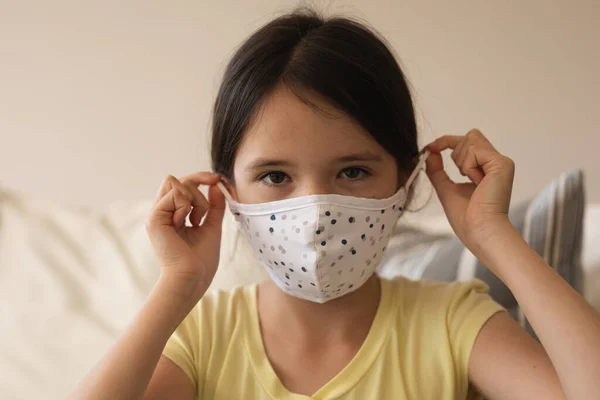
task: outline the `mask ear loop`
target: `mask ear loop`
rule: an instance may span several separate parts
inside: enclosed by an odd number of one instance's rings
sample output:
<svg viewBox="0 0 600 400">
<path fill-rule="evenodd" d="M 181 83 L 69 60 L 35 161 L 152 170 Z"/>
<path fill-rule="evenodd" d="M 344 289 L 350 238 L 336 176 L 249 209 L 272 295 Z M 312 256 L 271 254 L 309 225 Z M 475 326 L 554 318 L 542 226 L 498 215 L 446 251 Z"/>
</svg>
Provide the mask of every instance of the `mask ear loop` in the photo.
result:
<svg viewBox="0 0 600 400">
<path fill-rule="evenodd" d="M 414 170 L 410 176 L 405 184 L 405 187 L 407 191 L 411 186 L 413 182 L 421 171 L 426 169 L 426 161 L 430 154 L 430 151 L 426 150 L 425 150 L 420 157 L 420 158 Z"/>
<path fill-rule="evenodd" d="M 220 190 L 223 194 L 230 206 L 235 203 L 235 202 L 230 194 L 226 188 L 221 181 L 220 181 L 216 183 L 216 185 Z M 235 235 L 233 246 L 233 249 L 229 257 L 229 263 L 233 260 L 238 249 L 238 244 L 241 234 L 241 230 L 237 229 Z"/>
<path fill-rule="evenodd" d="M 420 172 L 426 168 L 426 161 L 430 155 L 430 151 L 424 150 L 419 159 L 415 168 L 404 185 L 403 187 L 407 198 L 410 192 L 411 188 L 414 181 L 417 177 Z"/>
<path fill-rule="evenodd" d="M 235 202 L 230 194 L 221 181 L 220 181 L 216 183 L 216 185 L 220 190 L 223 194 L 230 205 L 233 204 L 235 204 Z"/>
</svg>

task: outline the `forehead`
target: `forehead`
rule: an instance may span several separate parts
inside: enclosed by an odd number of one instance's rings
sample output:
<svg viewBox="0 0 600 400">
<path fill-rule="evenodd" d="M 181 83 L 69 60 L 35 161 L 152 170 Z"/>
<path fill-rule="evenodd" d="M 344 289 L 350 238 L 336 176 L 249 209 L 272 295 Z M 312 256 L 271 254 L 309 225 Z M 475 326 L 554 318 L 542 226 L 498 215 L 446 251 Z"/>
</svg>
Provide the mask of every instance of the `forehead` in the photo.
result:
<svg viewBox="0 0 600 400">
<path fill-rule="evenodd" d="M 280 84 L 269 97 L 265 100 L 246 133 L 238 151 L 236 162 L 244 162 L 251 158 L 263 156 L 325 158 L 339 157 L 350 152 L 367 151 L 375 153 L 387 153 L 359 124 L 319 96 L 311 93 L 302 93 L 302 97 L 310 102 L 303 101 L 287 87 Z"/>
</svg>

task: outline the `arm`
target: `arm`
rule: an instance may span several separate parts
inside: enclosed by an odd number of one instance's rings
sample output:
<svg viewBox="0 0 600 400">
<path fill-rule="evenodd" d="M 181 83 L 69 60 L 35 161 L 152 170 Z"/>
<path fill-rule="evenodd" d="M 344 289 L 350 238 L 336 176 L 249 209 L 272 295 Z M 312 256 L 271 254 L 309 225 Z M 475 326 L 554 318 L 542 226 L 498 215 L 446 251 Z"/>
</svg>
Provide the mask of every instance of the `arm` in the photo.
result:
<svg viewBox="0 0 600 400">
<path fill-rule="evenodd" d="M 131 324 L 105 356 L 92 370 L 71 395 L 70 399 L 138 399 L 142 398 L 158 363 L 163 349 L 168 339 L 194 305 L 179 296 L 173 296 L 168 281 L 159 280 L 144 305 Z M 161 385 L 175 387 L 167 378 L 186 383 L 182 386 L 176 386 L 181 392 L 170 392 L 168 398 L 194 399 L 194 388 L 184 372 L 167 359 L 166 363 L 161 361 L 153 379 L 152 389 L 159 394 Z M 167 362 L 174 366 L 169 368 Z M 162 384 L 158 384 L 159 379 Z"/>
<path fill-rule="evenodd" d="M 427 173 L 437 192 L 449 221 L 457 235 L 473 254 L 510 288 L 535 331 L 545 351 L 540 348 L 515 327 L 515 323 L 506 321 L 506 317 L 493 317 L 481 331 L 472 351 L 469 372 L 474 384 L 495 399 L 516 399 L 521 392 L 533 393 L 532 398 L 547 399 L 543 394 L 544 387 L 561 387 L 567 399 L 580 400 L 597 398 L 600 391 L 600 315 L 577 293 L 528 245 L 509 221 L 508 214 L 514 174 L 514 162 L 499 153 L 477 129 L 464 136 L 443 136 L 426 147 L 432 152 L 427 164 Z M 462 174 L 470 179 L 470 183 L 455 183 L 448 176 L 444 169 L 440 152 L 452 148 L 452 158 Z M 506 386 L 517 384 L 517 393 L 506 393 Z M 558 390 L 551 394 L 559 399 L 562 393 Z"/>
<path fill-rule="evenodd" d="M 516 324 L 507 317 L 504 322 L 491 320 L 482 330 L 473 350 L 470 371 L 475 385 L 492 398 L 520 398 L 515 395 L 493 397 L 505 389 L 506 382 L 519 382 L 519 391 L 532 393 L 528 398 L 552 399 L 542 393 L 545 388 L 553 387 L 553 398 L 563 398 L 562 390 L 568 399 L 596 399 L 600 390 L 600 316 L 593 308 L 529 247 L 512 225 L 506 222 L 496 224 L 473 248 L 474 254 L 510 288 L 519 303 L 541 342 L 543 348 L 521 331 Z M 495 359 L 494 363 L 489 363 L 489 358 Z M 482 370 L 484 364 L 489 365 Z"/>
<path fill-rule="evenodd" d="M 196 388 L 179 366 L 163 355 L 161 357 L 144 396 L 144 400 L 161 400 L 174 399 L 192 400 L 196 398 Z"/>
<path fill-rule="evenodd" d="M 536 399 L 551 400 L 564 400 L 565 396 L 553 366 L 543 347 L 521 328 L 506 312 L 496 314 L 489 319 L 480 331 L 473 346 L 469 360 L 468 369 L 469 380 L 488 400 L 499 400 L 503 399 L 518 400 L 532 400 Z"/>
<path fill-rule="evenodd" d="M 169 338 L 205 293 L 216 272 L 218 266 L 222 223 L 225 207 L 225 199 L 215 184 L 219 181 L 219 175 L 201 172 L 189 176 L 180 181 L 170 175 L 162 184 L 147 222 L 148 236 L 161 266 L 160 277 L 142 308 L 133 321 L 111 349 L 83 380 L 73 394 L 71 399 L 142 399 L 165 346 Z M 182 370 L 163 359 L 160 363 L 147 398 L 190 398 L 189 393 L 193 395 L 195 388 Z M 208 201 L 197 188 L 200 184 L 210 185 Z M 187 382 L 174 391 L 170 391 L 178 382 Z M 184 225 L 188 214 L 191 226 Z"/>
</svg>

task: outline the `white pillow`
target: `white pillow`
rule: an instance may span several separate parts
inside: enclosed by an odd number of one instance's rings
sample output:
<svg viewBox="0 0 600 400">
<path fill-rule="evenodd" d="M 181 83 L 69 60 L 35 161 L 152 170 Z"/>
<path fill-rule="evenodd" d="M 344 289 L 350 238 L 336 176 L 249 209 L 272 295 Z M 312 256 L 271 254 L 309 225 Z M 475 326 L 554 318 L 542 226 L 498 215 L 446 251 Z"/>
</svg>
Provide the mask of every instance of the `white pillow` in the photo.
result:
<svg viewBox="0 0 600 400">
<path fill-rule="evenodd" d="M 143 302 L 157 275 L 156 265 L 148 251 L 143 225 L 146 203 L 123 208 L 117 205 L 104 214 L 95 214 L 87 210 L 28 200 L 8 191 L 0 192 L 0 399 L 30 399 L 34 398 L 57 399 L 65 398 L 77 382 L 102 355 L 127 324 Z"/>
<path fill-rule="evenodd" d="M 584 221 L 583 247 L 582 252 L 582 267 L 584 275 L 583 288 L 586 299 L 594 306 L 596 310 L 600 311 L 600 204 L 588 205 L 585 212 Z"/>
<path fill-rule="evenodd" d="M 144 222 L 152 203 L 148 201 L 136 203 L 115 203 L 103 213 L 95 213 L 89 210 L 27 199 L 7 190 L 0 190 L 0 399 L 62 399 L 103 355 L 139 309 L 157 279 L 159 268 L 147 238 Z M 237 228 L 232 216 L 227 213 L 223 231 L 222 264 L 213 283 L 214 288 L 226 289 L 267 278 L 265 273 L 240 239 L 238 252 L 233 255 Z"/>
</svg>

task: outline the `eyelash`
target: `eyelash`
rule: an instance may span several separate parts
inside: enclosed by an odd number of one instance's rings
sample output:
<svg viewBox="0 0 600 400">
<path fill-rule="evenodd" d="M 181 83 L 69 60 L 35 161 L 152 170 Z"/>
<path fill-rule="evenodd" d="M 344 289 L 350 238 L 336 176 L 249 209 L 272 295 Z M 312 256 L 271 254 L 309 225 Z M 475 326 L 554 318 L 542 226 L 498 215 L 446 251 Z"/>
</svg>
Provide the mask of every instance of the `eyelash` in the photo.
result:
<svg viewBox="0 0 600 400">
<path fill-rule="evenodd" d="M 280 183 L 270 183 L 266 181 L 269 176 L 275 174 L 282 174 L 286 177 L 284 178 L 289 180 L 289 176 L 281 171 L 270 171 L 266 173 L 259 176 L 258 180 L 262 183 L 266 185 L 274 187 L 275 186 L 279 186 L 286 182 L 284 181 Z M 340 175 L 349 170 L 358 170 L 360 176 L 356 178 L 346 178 L 352 181 L 355 181 L 363 179 L 371 175 L 371 174 L 366 168 L 362 167 L 348 167 L 343 169 L 340 173 Z"/>
</svg>

